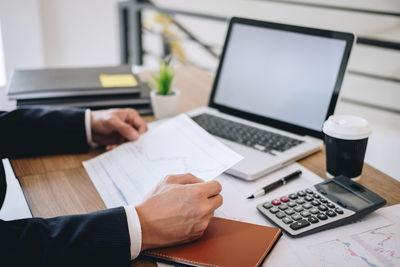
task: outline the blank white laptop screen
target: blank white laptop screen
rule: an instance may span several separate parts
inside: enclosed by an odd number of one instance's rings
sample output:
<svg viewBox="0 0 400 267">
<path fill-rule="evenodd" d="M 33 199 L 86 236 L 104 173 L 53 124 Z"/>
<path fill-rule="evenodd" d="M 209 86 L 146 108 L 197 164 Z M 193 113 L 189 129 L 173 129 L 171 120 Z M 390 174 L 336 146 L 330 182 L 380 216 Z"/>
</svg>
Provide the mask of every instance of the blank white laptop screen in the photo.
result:
<svg viewBox="0 0 400 267">
<path fill-rule="evenodd" d="M 214 100 L 218 104 L 273 119 L 282 121 L 315 130 L 320 131 L 327 114 L 329 105 L 335 86 L 346 45 L 346 41 L 292 32 L 238 24 L 234 24 L 232 30 L 219 78 Z"/>
</svg>

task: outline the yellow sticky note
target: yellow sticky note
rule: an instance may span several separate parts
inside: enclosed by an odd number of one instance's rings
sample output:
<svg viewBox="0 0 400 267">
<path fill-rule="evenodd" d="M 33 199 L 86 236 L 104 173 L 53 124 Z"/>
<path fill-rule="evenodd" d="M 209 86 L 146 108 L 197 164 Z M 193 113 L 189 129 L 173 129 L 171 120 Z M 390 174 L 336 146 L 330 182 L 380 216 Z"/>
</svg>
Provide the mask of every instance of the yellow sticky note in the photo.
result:
<svg viewBox="0 0 400 267">
<path fill-rule="evenodd" d="M 103 87 L 109 87 L 107 88 L 114 87 L 132 87 L 137 86 L 137 82 L 135 78 L 132 74 L 124 74 L 112 75 L 100 74 L 99 77 L 101 83 Z"/>
</svg>

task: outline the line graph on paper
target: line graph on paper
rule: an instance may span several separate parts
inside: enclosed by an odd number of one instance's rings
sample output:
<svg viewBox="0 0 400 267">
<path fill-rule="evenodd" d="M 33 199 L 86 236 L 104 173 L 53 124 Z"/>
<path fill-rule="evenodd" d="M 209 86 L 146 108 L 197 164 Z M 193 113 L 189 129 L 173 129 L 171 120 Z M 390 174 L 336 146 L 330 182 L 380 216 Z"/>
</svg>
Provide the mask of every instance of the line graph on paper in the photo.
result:
<svg viewBox="0 0 400 267">
<path fill-rule="evenodd" d="M 352 235 L 342 238 L 311 246 L 308 248 L 315 258 L 317 266 L 336 266 L 340 267 L 347 266 L 355 266 L 379 267 L 377 266 L 393 267 L 400 266 L 400 226 L 397 224 L 371 230 L 361 233 Z"/>
<path fill-rule="evenodd" d="M 180 115 L 166 122 L 144 135 L 137 142 L 129 142 L 84 163 L 85 168 L 96 187 L 107 207 L 113 207 L 123 205 L 134 205 L 140 203 L 148 192 L 161 180 L 168 175 L 175 174 L 192 173 L 196 176 L 207 181 L 214 178 L 239 161 L 242 157 L 229 149 L 198 126 L 186 116 Z"/>
</svg>

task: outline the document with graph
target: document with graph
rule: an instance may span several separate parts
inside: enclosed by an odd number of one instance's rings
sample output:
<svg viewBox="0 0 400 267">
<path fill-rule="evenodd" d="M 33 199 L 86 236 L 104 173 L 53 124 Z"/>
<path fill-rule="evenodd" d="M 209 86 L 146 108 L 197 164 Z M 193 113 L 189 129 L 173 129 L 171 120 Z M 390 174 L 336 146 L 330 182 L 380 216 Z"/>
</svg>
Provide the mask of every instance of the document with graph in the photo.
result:
<svg viewBox="0 0 400 267">
<path fill-rule="evenodd" d="M 168 120 L 156 127 L 152 128 L 135 142 L 128 142 L 111 151 L 102 154 L 97 157 L 83 163 L 86 170 L 103 200 L 108 208 L 124 205 L 135 205 L 140 203 L 153 187 L 167 175 L 176 174 L 191 173 L 204 180 L 210 181 L 241 160 L 241 156 L 227 147 L 200 127 L 186 115 L 182 114 Z"/>
</svg>

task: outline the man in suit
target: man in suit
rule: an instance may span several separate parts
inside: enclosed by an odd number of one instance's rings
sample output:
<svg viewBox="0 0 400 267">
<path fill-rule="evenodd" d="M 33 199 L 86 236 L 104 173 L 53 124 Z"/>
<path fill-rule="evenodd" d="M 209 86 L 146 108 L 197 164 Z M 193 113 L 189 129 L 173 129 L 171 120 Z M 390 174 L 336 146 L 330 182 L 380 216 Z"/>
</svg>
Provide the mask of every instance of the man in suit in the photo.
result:
<svg viewBox="0 0 400 267">
<path fill-rule="evenodd" d="M 169 176 L 156 187 L 149 198 L 136 207 L 131 206 L 115 208 L 82 215 L 63 216 L 48 219 L 33 218 L 11 221 L 0 221 L 0 266 L 129 266 L 130 260 L 136 258 L 142 250 L 188 242 L 201 236 L 206 228 L 215 210 L 222 204 L 221 187 L 217 181 L 205 182 L 190 174 Z M 47 154 L 87 152 L 91 145 L 99 145 L 111 149 L 126 141 L 134 141 L 147 130 L 146 122 L 132 109 L 115 109 L 99 111 L 72 109 L 53 109 L 25 108 L 7 112 L 0 112 L 0 157 L 23 157 Z"/>
</svg>

